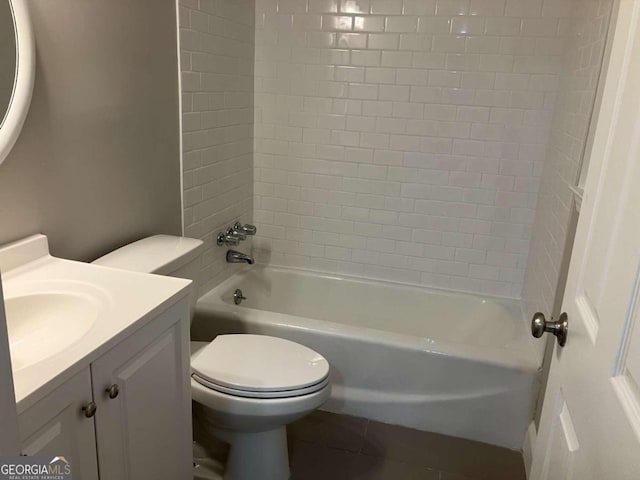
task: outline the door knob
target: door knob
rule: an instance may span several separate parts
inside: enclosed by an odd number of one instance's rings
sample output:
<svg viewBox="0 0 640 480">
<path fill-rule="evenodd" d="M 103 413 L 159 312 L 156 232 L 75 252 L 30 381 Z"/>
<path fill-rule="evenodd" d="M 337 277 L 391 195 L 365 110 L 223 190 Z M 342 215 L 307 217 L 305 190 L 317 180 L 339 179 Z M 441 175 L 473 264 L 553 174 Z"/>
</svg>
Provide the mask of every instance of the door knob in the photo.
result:
<svg viewBox="0 0 640 480">
<path fill-rule="evenodd" d="M 119 386 L 116 384 L 112 384 L 109 388 L 105 389 L 105 391 L 110 399 L 114 399 L 118 396 L 119 392 Z"/>
<path fill-rule="evenodd" d="M 90 418 L 94 416 L 96 412 L 97 408 L 97 406 L 95 402 L 91 401 L 86 406 L 82 407 L 82 410 L 86 418 Z"/>
<path fill-rule="evenodd" d="M 568 317 L 566 313 L 562 313 L 557 321 L 546 321 L 544 313 L 538 312 L 533 315 L 531 326 L 532 335 L 536 338 L 540 338 L 546 332 L 552 333 L 556 337 L 560 347 L 564 347 L 566 343 L 568 332 Z"/>
</svg>

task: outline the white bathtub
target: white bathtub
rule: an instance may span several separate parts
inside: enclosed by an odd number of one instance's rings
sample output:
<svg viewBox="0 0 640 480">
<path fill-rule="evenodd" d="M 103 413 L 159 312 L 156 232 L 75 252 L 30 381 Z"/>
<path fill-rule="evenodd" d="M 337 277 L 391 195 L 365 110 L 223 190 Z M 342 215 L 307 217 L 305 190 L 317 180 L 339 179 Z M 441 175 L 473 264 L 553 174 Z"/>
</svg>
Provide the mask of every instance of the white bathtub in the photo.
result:
<svg viewBox="0 0 640 480">
<path fill-rule="evenodd" d="M 332 395 L 324 409 L 418 429 L 462 437 L 520 450 L 529 423 L 538 386 L 537 365 L 532 345 L 517 302 L 428 290 L 421 288 L 286 269 L 255 266 L 232 277 L 199 299 L 192 327 L 192 339 L 209 341 L 219 334 L 244 332 L 278 336 L 301 343 L 321 353 L 331 362 Z M 233 293 L 239 287 L 247 299 L 238 307 L 233 303 Z"/>
</svg>

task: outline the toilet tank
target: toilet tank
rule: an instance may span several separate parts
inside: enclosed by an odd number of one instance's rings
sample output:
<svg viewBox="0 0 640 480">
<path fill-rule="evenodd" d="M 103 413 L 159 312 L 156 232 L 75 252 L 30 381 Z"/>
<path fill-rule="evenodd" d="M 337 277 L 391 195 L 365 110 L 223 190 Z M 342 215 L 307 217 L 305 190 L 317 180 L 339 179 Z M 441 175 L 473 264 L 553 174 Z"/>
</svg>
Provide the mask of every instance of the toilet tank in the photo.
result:
<svg viewBox="0 0 640 480">
<path fill-rule="evenodd" d="M 93 264 L 114 268 L 138 272 L 149 273 L 188 279 L 193 281 L 190 297 L 191 314 L 197 300 L 200 282 L 202 252 L 204 247 L 202 240 L 183 237 L 164 235 L 156 235 L 145 238 L 122 247 L 95 260 Z"/>
</svg>

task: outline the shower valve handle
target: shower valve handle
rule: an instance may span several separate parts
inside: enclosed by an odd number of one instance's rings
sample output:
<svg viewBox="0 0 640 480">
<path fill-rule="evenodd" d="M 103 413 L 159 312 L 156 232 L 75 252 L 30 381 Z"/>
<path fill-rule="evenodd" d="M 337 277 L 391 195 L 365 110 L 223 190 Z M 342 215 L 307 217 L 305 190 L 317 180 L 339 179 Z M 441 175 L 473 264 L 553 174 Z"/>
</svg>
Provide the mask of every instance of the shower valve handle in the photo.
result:
<svg viewBox="0 0 640 480">
<path fill-rule="evenodd" d="M 239 236 L 226 234 L 221 232 L 217 235 L 216 241 L 217 245 L 221 246 L 225 245 L 226 246 L 236 246 L 240 244 L 240 240 Z"/>
<path fill-rule="evenodd" d="M 253 225 L 249 224 L 242 225 L 238 222 L 236 222 L 233 227 L 233 230 L 238 232 L 242 232 L 246 235 L 255 235 L 257 232 L 257 227 Z"/>
<path fill-rule="evenodd" d="M 238 237 L 240 241 L 242 241 L 246 240 L 247 235 L 244 231 L 233 228 L 229 228 L 226 233 L 227 233 L 227 236 L 233 236 Z"/>
</svg>

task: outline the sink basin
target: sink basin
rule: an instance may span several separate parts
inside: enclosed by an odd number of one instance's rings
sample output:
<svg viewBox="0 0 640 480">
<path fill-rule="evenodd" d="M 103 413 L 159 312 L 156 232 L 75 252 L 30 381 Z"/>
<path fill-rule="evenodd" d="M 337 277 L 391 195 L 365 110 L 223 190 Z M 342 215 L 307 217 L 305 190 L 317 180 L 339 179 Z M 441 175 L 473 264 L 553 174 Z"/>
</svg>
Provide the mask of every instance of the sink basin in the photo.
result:
<svg viewBox="0 0 640 480">
<path fill-rule="evenodd" d="M 10 350 L 13 370 L 17 371 L 44 360 L 67 348 L 86 334 L 96 322 L 101 310 L 100 302 L 88 296 L 66 292 L 39 292 L 5 298 L 5 306 Z"/>
<path fill-rule="evenodd" d="M 0 317 L 4 343 L 5 316 L 13 374 L 13 386 L 19 415 L 30 408 L 73 376 L 90 367 L 91 363 L 106 354 L 113 347 L 141 328 L 167 308 L 179 308 L 178 304 L 188 293 L 188 280 L 133 272 L 54 257 L 50 253 L 47 238 L 43 235 L 33 235 L 8 245 L 0 245 L 0 270 L 2 277 L 0 308 L 6 311 Z"/>
</svg>

